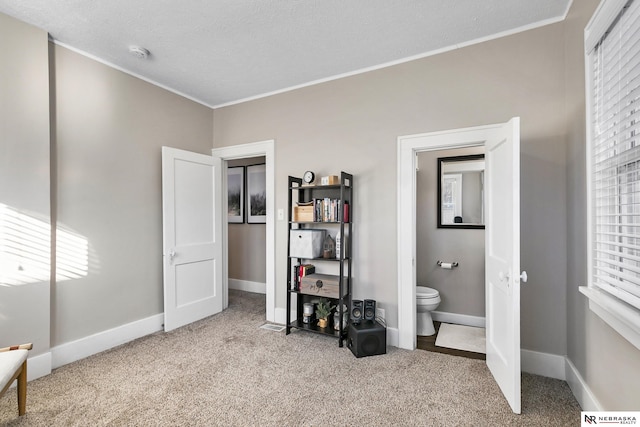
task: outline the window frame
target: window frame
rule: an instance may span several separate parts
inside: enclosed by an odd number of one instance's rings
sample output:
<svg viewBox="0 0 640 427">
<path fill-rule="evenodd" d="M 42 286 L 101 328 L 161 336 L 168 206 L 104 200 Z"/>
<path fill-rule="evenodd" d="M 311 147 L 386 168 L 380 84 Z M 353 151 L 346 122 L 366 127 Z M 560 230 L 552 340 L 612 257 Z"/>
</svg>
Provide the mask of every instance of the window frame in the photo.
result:
<svg viewBox="0 0 640 427">
<path fill-rule="evenodd" d="M 640 310 L 626 303 L 598 287 L 593 282 L 594 252 L 594 241 L 593 170 L 592 163 L 594 139 L 593 126 L 594 76 L 592 62 L 592 57 L 595 48 L 607 33 L 629 0 L 602 0 L 585 29 L 586 127 L 587 148 L 586 153 L 587 227 L 587 272 L 588 286 L 579 286 L 579 291 L 588 298 L 590 310 L 597 315 L 636 347 L 640 350 Z"/>
</svg>

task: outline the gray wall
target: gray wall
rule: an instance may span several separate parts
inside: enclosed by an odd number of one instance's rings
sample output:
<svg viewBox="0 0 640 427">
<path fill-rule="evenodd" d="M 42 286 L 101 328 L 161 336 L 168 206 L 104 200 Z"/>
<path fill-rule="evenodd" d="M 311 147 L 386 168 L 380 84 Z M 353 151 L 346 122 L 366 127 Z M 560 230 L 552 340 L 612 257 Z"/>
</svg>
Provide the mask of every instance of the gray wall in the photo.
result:
<svg viewBox="0 0 640 427">
<path fill-rule="evenodd" d="M 219 147 L 269 139 L 276 140 L 276 209 L 286 209 L 287 175 L 300 175 L 309 168 L 321 176 L 343 170 L 354 173 L 354 297 L 376 299 L 385 310 L 389 327 L 397 327 L 397 229 L 396 218 L 397 196 L 397 136 L 505 122 L 515 115 L 522 118 L 522 173 L 523 222 L 522 233 L 522 267 L 528 271 L 530 280 L 522 292 L 522 347 L 554 354 L 566 353 L 566 265 L 564 155 L 557 159 L 557 153 L 564 153 L 566 121 L 562 113 L 564 108 L 564 25 L 559 23 L 426 58 L 241 104 L 214 110 L 214 146 Z M 285 283 L 287 233 L 285 222 L 277 221 L 276 229 L 276 283 Z M 286 296 L 284 287 L 276 286 L 276 306 L 284 309 Z"/>
<path fill-rule="evenodd" d="M 565 112 L 569 120 L 568 134 L 567 165 L 568 210 L 567 221 L 568 242 L 567 295 L 568 356 L 605 410 L 640 410 L 640 351 L 618 334 L 589 309 L 586 297 L 579 293 L 578 287 L 587 285 L 586 216 L 586 165 L 584 73 L 584 52 L 581 32 L 598 4 L 597 0 L 575 2 L 566 22 L 566 70 L 565 75 L 567 90 Z"/>
<path fill-rule="evenodd" d="M 430 287 L 438 290 L 442 300 L 436 311 L 483 317 L 485 316 L 484 274 L 484 258 L 485 234 L 483 229 L 449 229 L 437 228 L 437 187 L 438 183 L 437 168 L 437 158 L 484 153 L 483 147 L 465 148 L 466 149 L 430 151 L 418 153 L 418 162 L 419 168 L 416 179 L 416 201 L 417 205 L 416 226 L 416 263 L 417 285 Z M 458 262 L 459 266 L 451 270 L 446 270 L 437 266 L 438 259 L 444 262 Z"/>
<path fill-rule="evenodd" d="M 46 271 L 50 265 L 50 233 L 47 229 L 50 225 L 50 208 L 49 185 L 50 179 L 48 37 L 46 32 L 0 14 L 0 204 L 6 205 L 13 212 L 36 221 L 44 227 L 38 234 L 38 244 L 42 249 L 38 257 Z M 15 274 L 30 274 L 29 262 L 21 262 L 24 271 L 19 272 L 13 263 L 10 268 L 3 264 L 0 278 L 10 279 L 0 284 L 0 347 L 29 342 L 35 344 L 30 356 L 49 352 L 50 296 L 50 279 L 46 273 L 17 286 L 6 286 L 8 282 L 14 284 Z M 6 240 L 0 227 L 0 248 L 5 248 Z M 17 232 L 23 235 L 32 231 L 24 227 L 18 227 Z M 11 255 L 0 250 L 0 259 L 6 261 Z M 0 217 L 0 222 L 7 220 Z"/>
<path fill-rule="evenodd" d="M 228 266 L 229 278 L 266 284 L 266 224 L 250 224 L 246 222 L 246 211 L 245 213 L 245 223 L 240 224 L 236 223 L 232 223 L 228 224 L 228 247 L 229 255 Z M 229 161 L 227 166 L 245 166 L 258 164 L 266 162 L 264 157 L 256 157 Z"/>
<path fill-rule="evenodd" d="M 56 45 L 51 67 L 55 74 L 55 91 L 57 186 L 53 191 L 57 206 L 58 225 L 87 239 L 89 246 L 89 271 L 85 277 L 56 283 L 52 308 L 52 343 L 56 346 L 163 312 L 161 176 L 161 147 L 165 145 L 206 154 L 211 154 L 212 117 L 210 109 Z"/>
</svg>

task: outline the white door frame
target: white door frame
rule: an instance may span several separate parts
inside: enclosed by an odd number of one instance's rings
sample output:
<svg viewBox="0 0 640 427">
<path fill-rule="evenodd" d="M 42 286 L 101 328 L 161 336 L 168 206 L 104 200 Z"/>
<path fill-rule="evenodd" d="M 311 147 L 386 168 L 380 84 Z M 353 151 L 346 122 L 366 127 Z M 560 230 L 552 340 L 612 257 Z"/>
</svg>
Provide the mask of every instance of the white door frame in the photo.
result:
<svg viewBox="0 0 640 427">
<path fill-rule="evenodd" d="M 482 126 L 405 136 L 398 137 L 397 159 L 398 189 L 397 218 L 398 248 L 397 252 L 398 302 L 398 347 L 411 350 L 415 349 L 417 344 L 416 325 L 416 263 L 416 156 L 418 152 L 478 146 L 483 146 L 486 140 L 490 138 L 495 130 L 501 128 L 503 124 Z"/>
<path fill-rule="evenodd" d="M 221 158 L 223 162 L 223 192 L 226 188 L 226 161 L 244 158 L 264 156 L 265 162 L 267 211 L 266 218 L 266 321 L 275 322 L 275 140 L 270 140 L 212 149 L 212 155 Z M 228 230 L 226 202 L 227 198 L 223 197 L 222 221 L 223 229 L 223 292 L 224 296 L 223 305 L 225 309 L 228 305 Z"/>
</svg>

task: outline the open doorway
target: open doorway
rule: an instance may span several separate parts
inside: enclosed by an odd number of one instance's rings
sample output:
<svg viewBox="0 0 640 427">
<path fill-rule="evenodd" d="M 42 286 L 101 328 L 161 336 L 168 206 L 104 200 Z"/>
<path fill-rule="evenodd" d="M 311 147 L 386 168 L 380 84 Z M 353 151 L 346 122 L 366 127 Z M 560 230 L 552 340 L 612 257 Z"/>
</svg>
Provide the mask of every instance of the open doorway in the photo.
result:
<svg viewBox="0 0 640 427">
<path fill-rule="evenodd" d="M 417 325 L 417 349 L 481 359 L 485 358 L 485 286 L 484 279 L 485 241 L 483 209 L 484 199 L 484 146 L 417 152 L 416 189 L 416 245 Z"/>
<path fill-rule="evenodd" d="M 265 236 L 265 283 L 266 305 L 266 321 L 277 322 L 275 311 L 275 191 L 274 152 L 275 140 L 257 142 L 213 149 L 212 156 L 222 159 L 222 184 L 226 195 L 227 181 L 227 169 L 230 161 L 259 157 L 264 157 L 266 203 Z M 228 307 L 229 273 L 228 269 L 229 251 L 229 233 L 227 217 L 227 198 L 223 196 L 223 228 L 223 279 L 224 307 Z"/>
<path fill-rule="evenodd" d="M 414 350 L 417 345 L 416 322 L 416 289 L 417 282 L 416 249 L 417 245 L 416 238 L 417 229 L 416 220 L 417 204 L 416 193 L 418 160 L 418 153 L 432 151 L 459 149 L 473 147 L 483 148 L 494 126 L 403 136 L 398 138 L 398 287 L 398 327 L 399 347 Z"/>
<path fill-rule="evenodd" d="M 227 260 L 229 289 L 233 289 L 255 293 L 266 294 L 266 227 L 264 215 L 265 185 L 265 156 L 226 160 L 227 166 L 228 194 L 227 201 L 228 207 L 227 211 L 228 249 L 229 256 Z"/>
<path fill-rule="evenodd" d="M 485 145 L 485 292 L 487 365 L 514 412 L 519 414 L 521 409 L 520 330 L 520 282 L 526 280 L 526 272 L 520 273 L 520 120 L 516 117 L 503 124 L 476 127 L 398 137 L 398 211 L 397 215 L 398 233 L 398 347 L 412 350 L 416 348 L 417 339 L 416 330 L 416 179 L 417 153 L 424 151 L 481 146 Z"/>
</svg>

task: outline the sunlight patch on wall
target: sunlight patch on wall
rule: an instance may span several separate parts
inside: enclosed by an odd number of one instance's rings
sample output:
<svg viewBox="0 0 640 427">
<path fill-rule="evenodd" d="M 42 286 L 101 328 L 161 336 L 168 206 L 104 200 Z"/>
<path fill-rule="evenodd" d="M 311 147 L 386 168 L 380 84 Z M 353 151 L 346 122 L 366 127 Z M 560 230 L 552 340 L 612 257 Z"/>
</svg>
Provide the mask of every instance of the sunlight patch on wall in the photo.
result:
<svg viewBox="0 0 640 427">
<path fill-rule="evenodd" d="M 50 281 L 51 269 L 51 227 L 50 223 L 19 211 L 0 202 L 0 286 L 15 286 L 46 281 Z M 80 278 L 88 274 L 89 260 L 88 242 L 86 238 L 67 230 L 57 229 L 57 257 L 56 280 L 60 281 Z"/>
<path fill-rule="evenodd" d="M 70 231 L 64 230 L 59 227 L 56 230 L 56 282 L 84 277 L 87 276 L 89 269 L 89 247 L 88 240 L 84 237 Z"/>
</svg>

